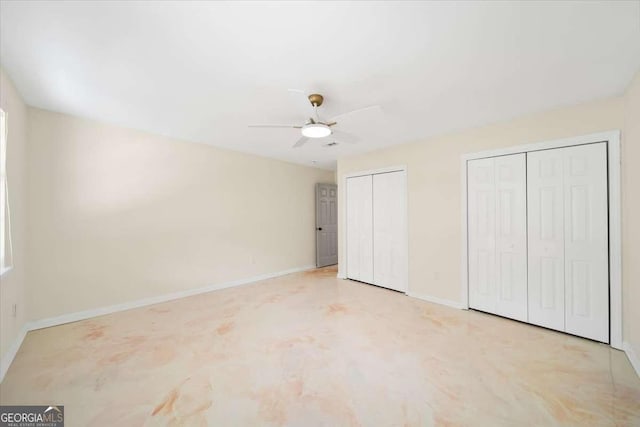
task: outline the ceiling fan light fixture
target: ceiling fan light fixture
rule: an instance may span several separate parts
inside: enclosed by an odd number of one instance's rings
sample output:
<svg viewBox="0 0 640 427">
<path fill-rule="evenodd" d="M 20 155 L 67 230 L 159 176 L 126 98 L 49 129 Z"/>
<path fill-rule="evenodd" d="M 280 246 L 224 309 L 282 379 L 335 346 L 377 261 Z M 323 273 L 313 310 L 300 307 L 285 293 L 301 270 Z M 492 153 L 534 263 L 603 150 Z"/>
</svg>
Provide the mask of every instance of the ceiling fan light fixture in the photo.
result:
<svg viewBox="0 0 640 427">
<path fill-rule="evenodd" d="M 332 132 L 329 126 L 319 123 L 306 124 L 306 125 L 302 127 L 302 135 L 309 138 L 320 138 L 325 137 L 331 135 Z"/>
</svg>

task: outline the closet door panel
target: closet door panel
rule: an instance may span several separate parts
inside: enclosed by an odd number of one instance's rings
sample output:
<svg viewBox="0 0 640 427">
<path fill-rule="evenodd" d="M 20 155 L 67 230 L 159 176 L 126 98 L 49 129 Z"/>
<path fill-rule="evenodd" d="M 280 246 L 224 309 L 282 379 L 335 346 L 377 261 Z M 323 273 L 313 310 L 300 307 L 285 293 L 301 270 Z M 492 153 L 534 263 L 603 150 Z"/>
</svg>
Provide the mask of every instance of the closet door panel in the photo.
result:
<svg viewBox="0 0 640 427">
<path fill-rule="evenodd" d="M 373 284 L 373 228 L 372 214 L 373 210 L 372 199 L 372 175 L 347 178 L 346 196 L 347 212 L 346 216 L 347 234 L 347 277 L 353 279 Z"/>
<path fill-rule="evenodd" d="M 469 307 L 496 314 L 497 304 L 496 263 L 496 211 L 495 158 L 488 158 L 468 161 L 468 202 L 468 265 L 469 287 Z"/>
<path fill-rule="evenodd" d="M 562 150 L 544 150 L 527 153 L 527 200 L 528 234 L 528 321 L 533 324 L 564 331 L 564 297 L 564 222 L 563 155 Z"/>
<path fill-rule="evenodd" d="M 561 149 L 564 155 L 564 212 L 565 234 L 565 328 L 566 332 L 604 342 L 609 342 L 609 301 L 607 176 L 606 143 L 598 143 Z"/>
<path fill-rule="evenodd" d="M 392 172 L 373 175 L 373 237 L 374 259 L 374 284 L 380 286 L 401 291 L 406 291 L 406 245 L 405 238 L 406 234 L 405 195 L 405 178 L 403 172 Z"/>
<path fill-rule="evenodd" d="M 527 241 L 526 198 L 526 154 L 522 154 L 495 157 L 496 209 L 496 242 L 497 314 L 522 321 L 527 321 Z"/>
</svg>

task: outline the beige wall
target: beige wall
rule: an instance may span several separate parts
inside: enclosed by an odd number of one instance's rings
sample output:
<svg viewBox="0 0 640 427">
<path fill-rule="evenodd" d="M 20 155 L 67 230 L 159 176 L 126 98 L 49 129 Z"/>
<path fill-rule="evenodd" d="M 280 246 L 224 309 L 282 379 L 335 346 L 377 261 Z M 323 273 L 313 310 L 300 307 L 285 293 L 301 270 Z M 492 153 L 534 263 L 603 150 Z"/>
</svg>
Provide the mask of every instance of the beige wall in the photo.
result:
<svg viewBox="0 0 640 427">
<path fill-rule="evenodd" d="M 625 119 L 625 125 L 622 138 L 622 195 L 623 217 L 622 227 L 623 241 L 623 328 L 623 336 L 625 342 L 631 345 L 636 356 L 640 359 L 640 188 L 640 164 L 640 71 L 635 77 L 626 94 Z"/>
<path fill-rule="evenodd" d="M 26 107 L 20 96 L 4 71 L 0 68 L 0 106 L 7 113 L 8 127 L 7 160 L 7 171 L 10 188 L 10 200 L 13 249 L 13 269 L 3 275 L 0 279 L 0 358 L 4 358 L 7 351 L 14 343 L 26 320 L 25 311 L 26 275 L 25 262 L 26 234 L 27 228 L 26 224 L 27 206 L 26 190 L 27 160 L 26 156 L 27 138 L 27 112 Z M 14 318 L 12 306 L 17 303 L 16 315 Z"/>
<path fill-rule="evenodd" d="M 197 144 L 183 142 L 37 109 L 29 108 L 29 168 L 30 238 L 29 317 L 38 319 L 241 279 L 315 264 L 314 203 L 314 183 L 334 181 L 334 173 Z"/>
<path fill-rule="evenodd" d="M 461 154 L 586 134 L 606 130 L 623 129 L 624 101 L 623 96 L 545 112 L 519 118 L 506 122 L 459 132 L 414 143 L 397 146 L 359 156 L 339 159 L 338 164 L 338 183 L 342 184 L 344 175 L 348 173 L 398 165 L 406 165 L 408 169 L 409 278 L 409 292 L 419 296 L 433 297 L 457 303 L 461 302 L 460 268 L 461 258 Z M 339 230 L 343 230 L 344 218 L 340 209 Z M 345 251 L 340 250 L 341 261 Z M 340 234 L 339 243 L 343 240 Z"/>
</svg>

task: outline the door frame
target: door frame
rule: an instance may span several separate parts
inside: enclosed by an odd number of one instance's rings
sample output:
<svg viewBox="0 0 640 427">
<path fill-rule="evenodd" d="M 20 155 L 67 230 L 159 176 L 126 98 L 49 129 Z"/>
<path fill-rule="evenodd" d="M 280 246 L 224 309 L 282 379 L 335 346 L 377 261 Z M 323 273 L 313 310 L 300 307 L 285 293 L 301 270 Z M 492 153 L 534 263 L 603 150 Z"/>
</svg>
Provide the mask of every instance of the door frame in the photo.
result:
<svg viewBox="0 0 640 427">
<path fill-rule="evenodd" d="M 408 190 L 407 165 L 399 165 L 369 170 L 353 172 L 343 175 L 340 181 L 342 186 L 343 191 L 339 191 L 339 205 L 343 207 L 340 209 L 343 219 L 343 231 L 340 231 L 341 235 L 342 249 L 344 253 L 343 257 L 339 256 L 338 273 L 337 277 L 343 279 L 347 279 L 347 266 L 348 262 L 347 249 L 347 199 L 347 179 L 361 176 L 381 174 L 395 172 L 401 172 L 403 177 L 404 202 L 401 207 L 403 216 L 405 217 L 405 227 L 404 234 L 406 259 L 405 260 L 405 286 L 404 293 L 409 294 L 409 271 L 408 267 L 409 253 L 409 244 L 408 239 L 409 235 L 408 208 Z"/>
<path fill-rule="evenodd" d="M 622 349 L 623 345 L 622 334 L 622 264 L 621 215 L 621 176 L 620 133 L 619 129 L 603 132 L 553 140 L 465 154 L 461 155 L 461 217 L 462 239 L 461 246 L 462 250 L 461 265 L 461 297 L 463 309 L 469 309 L 468 268 L 468 257 L 467 164 L 469 160 L 550 149 L 602 142 L 607 142 L 608 172 L 608 186 L 609 246 L 610 325 L 610 344 L 613 348 Z"/>
</svg>

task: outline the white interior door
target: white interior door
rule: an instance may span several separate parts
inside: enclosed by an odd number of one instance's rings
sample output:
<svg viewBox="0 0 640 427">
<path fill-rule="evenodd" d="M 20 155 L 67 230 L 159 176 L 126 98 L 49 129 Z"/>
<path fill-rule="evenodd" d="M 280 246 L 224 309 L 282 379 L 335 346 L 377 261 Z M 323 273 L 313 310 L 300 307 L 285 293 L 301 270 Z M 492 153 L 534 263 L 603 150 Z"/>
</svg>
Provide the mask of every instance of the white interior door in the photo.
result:
<svg viewBox="0 0 640 427">
<path fill-rule="evenodd" d="M 530 323 L 558 330 L 564 330 L 564 225 L 563 154 L 560 148 L 527 153 L 528 238 L 528 317 Z"/>
<path fill-rule="evenodd" d="M 373 237 L 374 259 L 374 277 L 373 284 L 403 292 L 407 290 L 406 267 L 407 263 L 406 244 L 405 238 L 406 234 L 406 220 L 405 205 L 406 189 L 404 172 L 398 171 L 373 175 Z"/>
<path fill-rule="evenodd" d="M 496 263 L 496 243 L 495 158 L 473 160 L 468 162 L 468 247 L 469 307 L 496 314 L 497 306 Z"/>
<path fill-rule="evenodd" d="M 608 219 L 607 184 L 607 150 L 606 143 L 597 143 L 562 149 L 564 161 L 564 213 L 565 235 L 565 328 L 566 332 L 604 342 L 609 342 Z"/>
<path fill-rule="evenodd" d="M 526 155 L 522 153 L 513 155 L 495 157 L 496 217 L 496 295 L 497 299 L 496 314 L 522 321 L 527 321 L 527 244 Z"/>
<path fill-rule="evenodd" d="M 353 279 L 373 284 L 373 188 L 371 175 L 347 178 L 346 196 L 347 260 L 347 277 Z"/>
</svg>

